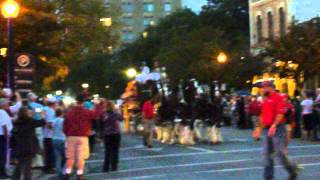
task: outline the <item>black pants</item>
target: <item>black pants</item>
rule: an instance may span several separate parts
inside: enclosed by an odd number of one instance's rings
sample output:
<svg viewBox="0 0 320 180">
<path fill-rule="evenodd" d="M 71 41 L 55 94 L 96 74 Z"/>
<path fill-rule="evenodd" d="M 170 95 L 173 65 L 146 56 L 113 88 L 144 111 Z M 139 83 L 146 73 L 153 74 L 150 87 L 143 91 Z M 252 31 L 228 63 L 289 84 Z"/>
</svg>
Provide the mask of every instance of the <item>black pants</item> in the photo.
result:
<svg viewBox="0 0 320 180">
<path fill-rule="evenodd" d="M 44 170 L 52 170 L 55 166 L 54 149 L 53 145 L 52 138 L 44 138 L 44 143 L 45 159 L 45 166 Z"/>
<path fill-rule="evenodd" d="M 94 134 L 90 136 L 89 137 L 89 147 L 90 153 L 94 153 L 96 141 L 96 135 Z"/>
<path fill-rule="evenodd" d="M 25 157 L 19 157 L 18 160 L 18 164 L 15 168 L 13 175 L 12 180 L 20 180 L 22 173 L 24 178 L 24 180 L 32 180 L 32 156 L 27 156 Z"/>
<path fill-rule="evenodd" d="M 1 135 L 0 136 L 0 175 L 4 175 L 6 174 L 6 170 L 5 166 L 6 168 L 7 154 L 7 136 Z"/>
<path fill-rule="evenodd" d="M 117 171 L 118 167 L 119 151 L 121 139 L 121 135 L 119 134 L 114 134 L 110 135 L 106 135 L 104 141 L 105 139 L 105 152 L 104 167 L 104 171 L 107 172 L 109 171 L 110 164 L 111 162 L 111 171 Z"/>
</svg>

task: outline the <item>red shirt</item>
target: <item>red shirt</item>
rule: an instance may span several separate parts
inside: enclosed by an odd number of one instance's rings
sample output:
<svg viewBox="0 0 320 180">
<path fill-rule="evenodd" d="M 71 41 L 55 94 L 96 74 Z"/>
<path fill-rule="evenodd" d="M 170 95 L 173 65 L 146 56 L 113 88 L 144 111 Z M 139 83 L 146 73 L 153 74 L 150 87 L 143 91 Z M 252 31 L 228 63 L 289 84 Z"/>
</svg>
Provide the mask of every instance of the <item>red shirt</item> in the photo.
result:
<svg viewBox="0 0 320 180">
<path fill-rule="evenodd" d="M 286 111 L 286 107 L 285 102 L 283 97 L 281 97 L 278 93 L 274 93 L 267 97 L 266 97 L 262 103 L 261 110 L 261 123 L 265 126 L 271 126 L 274 122 L 276 120 L 276 116 L 279 115 L 284 115 Z M 282 123 L 284 123 L 285 120 L 284 119 Z"/>
<path fill-rule="evenodd" d="M 95 112 L 84 108 L 83 105 L 78 105 L 76 106 L 71 108 L 67 113 L 64 120 L 63 129 L 66 136 L 90 136 L 92 129 L 92 121 L 94 120 L 95 116 Z"/>
<path fill-rule="evenodd" d="M 153 104 L 149 101 L 146 101 L 144 104 L 142 109 L 143 113 L 143 118 L 149 120 L 154 118 L 155 116 L 154 108 Z"/>
</svg>

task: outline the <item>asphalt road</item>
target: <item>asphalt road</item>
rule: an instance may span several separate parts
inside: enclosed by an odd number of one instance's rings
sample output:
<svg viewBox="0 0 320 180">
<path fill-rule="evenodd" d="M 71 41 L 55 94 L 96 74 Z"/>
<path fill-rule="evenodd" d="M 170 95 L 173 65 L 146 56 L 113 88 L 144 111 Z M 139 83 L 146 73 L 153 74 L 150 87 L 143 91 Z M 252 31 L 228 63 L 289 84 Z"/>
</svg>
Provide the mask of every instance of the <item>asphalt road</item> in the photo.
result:
<svg viewBox="0 0 320 180">
<path fill-rule="evenodd" d="M 88 160 L 86 171 L 87 179 L 91 180 L 112 179 L 118 179 L 139 180 L 143 179 L 150 180 L 189 180 L 205 180 L 209 179 L 214 180 L 262 180 L 263 169 L 262 164 L 261 142 L 253 141 L 250 136 L 251 132 L 247 130 L 237 130 L 233 128 L 223 128 L 224 143 L 218 145 L 204 144 L 198 144 L 194 146 L 170 145 L 166 145 L 155 143 L 153 149 L 145 149 L 141 144 L 141 137 L 134 135 L 123 135 L 122 142 L 119 172 L 106 173 L 102 173 L 103 153 L 103 147 L 99 146 L 96 153 Z M 301 174 L 299 180 L 320 180 L 320 143 L 293 140 L 289 149 L 290 158 L 295 162 L 305 167 Z M 276 169 L 276 180 L 286 180 L 288 175 L 285 170 L 277 164 Z M 55 178 L 36 173 L 35 179 L 43 180 L 46 179 L 55 179 Z"/>
</svg>

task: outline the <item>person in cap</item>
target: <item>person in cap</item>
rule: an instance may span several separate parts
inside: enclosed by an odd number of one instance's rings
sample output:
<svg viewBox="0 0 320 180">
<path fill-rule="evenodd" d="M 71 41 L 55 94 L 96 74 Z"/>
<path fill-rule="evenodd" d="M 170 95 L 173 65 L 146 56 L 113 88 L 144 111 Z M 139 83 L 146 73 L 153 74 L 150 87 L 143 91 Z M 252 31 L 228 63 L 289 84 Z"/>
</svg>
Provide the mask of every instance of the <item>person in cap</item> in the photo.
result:
<svg viewBox="0 0 320 180">
<path fill-rule="evenodd" d="M 275 153 L 276 157 L 278 157 L 285 168 L 289 174 L 289 180 L 296 180 L 298 176 L 300 168 L 295 164 L 290 161 L 287 156 L 286 139 L 286 135 L 285 120 L 284 116 L 286 111 L 286 108 L 284 98 L 280 94 L 276 92 L 274 84 L 270 81 L 266 81 L 261 84 L 261 89 L 264 99 L 261 106 L 261 110 L 260 125 L 255 130 L 253 134 L 253 138 L 259 138 L 262 132 L 264 136 L 263 144 L 264 164 L 264 177 L 266 180 L 270 180 L 274 179 L 274 163 L 273 154 Z"/>
<path fill-rule="evenodd" d="M 66 136 L 66 159 L 67 157 L 66 166 L 65 179 L 67 180 L 71 178 L 72 168 L 76 161 L 77 173 L 77 180 L 85 180 L 84 173 L 85 162 L 89 157 L 89 142 L 88 138 L 92 131 L 92 121 L 95 119 L 96 115 L 95 111 L 89 110 L 85 108 L 83 104 L 84 102 L 84 98 L 81 94 L 77 98 L 77 105 L 70 108 L 65 117 L 63 124 L 63 130 Z"/>
<path fill-rule="evenodd" d="M 38 127 L 45 125 L 45 120 L 36 120 L 32 119 L 33 112 L 24 106 L 19 111 L 18 115 L 18 119 L 14 122 L 15 132 L 16 145 L 17 149 L 16 153 L 18 162 L 14 170 L 12 180 L 20 180 L 22 174 L 24 180 L 32 180 L 32 160 L 39 150 L 39 143 L 36 137 L 35 130 Z M 43 111 L 42 116 L 44 118 L 45 114 Z"/>
<path fill-rule="evenodd" d="M 37 102 L 38 97 L 35 93 L 31 92 L 27 94 L 28 102 L 28 107 L 33 113 L 32 119 L 38 121 L 42 120 L 42 116 L 43 106 Z M 35 156 L 33 162 L 33 167 L 35 167 L 40 168 L 44 166 L 44 162 L 42 152 L 44 147 L 43 142 L 43 127 L 38 127 L 34 130 L 36 131 L 36 136 L 38 140 L 39 144 L 39 150 Z"/>
<path fill-rule="evenodd" d="M 44 139 L 43 140 L 45 156 L 45 164 L 44 171 L 47 173 L 54 173 L 55 161 L 54 155 L 52 138 L 53 134 L 53 128 L 54 121 L 56 117 L 55 115 L 56 105 L 56 98 L 54 97 L 50 97 L 47 102 L 48 104 L 49 105 L 44 107 L 45 115 L 46 125 L 43 130 L 43 135 Z"/>
<path fill-rule="evenodd" d="M 8 154 L 8 142 L 10 133 L 13 128 L 12 121 L 6 110 L 8 107 L 8 100 L 4 98 L 1 98 L 0 101 L 0 179 L 6 179 L 10 177 L 6 174 L 7 152 Z"/>
</svg>

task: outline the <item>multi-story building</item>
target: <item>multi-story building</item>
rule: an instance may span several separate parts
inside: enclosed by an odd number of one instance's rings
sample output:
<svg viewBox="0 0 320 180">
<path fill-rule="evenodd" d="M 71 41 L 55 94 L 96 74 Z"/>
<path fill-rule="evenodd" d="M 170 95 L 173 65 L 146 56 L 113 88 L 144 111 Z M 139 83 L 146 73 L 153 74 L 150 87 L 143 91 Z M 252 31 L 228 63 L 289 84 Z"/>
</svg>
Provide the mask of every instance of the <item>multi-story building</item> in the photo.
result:
<svg viewBox="0 0 320 180">
<path fill-rule="evenodd" d="M 320 0 L 249 0 L 250 18 L 250 34 L 251 45 L 253 49 L 260 47 L 264 39 L 271 39 L 280 37 L 284 35 L 288 31 L 291 24 L 298 22 L 303 22 L 318 16 L 320 15 Z"/>
<path fill-rule="evenodd" d="M 132 42 L 140 36 L 142 35 L 146 27 L 154 25 L 158 23 L 160 19 L 168 15 L 182 7 L 181 0 L 105 0 L 108 6 L 113 9 L 119 9 L 120 17 L 121 30 L 119 30 L 121 35 L 121 43 L 128 43 Z"/>
</svg>

